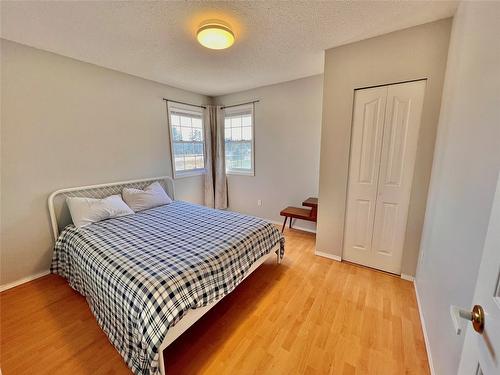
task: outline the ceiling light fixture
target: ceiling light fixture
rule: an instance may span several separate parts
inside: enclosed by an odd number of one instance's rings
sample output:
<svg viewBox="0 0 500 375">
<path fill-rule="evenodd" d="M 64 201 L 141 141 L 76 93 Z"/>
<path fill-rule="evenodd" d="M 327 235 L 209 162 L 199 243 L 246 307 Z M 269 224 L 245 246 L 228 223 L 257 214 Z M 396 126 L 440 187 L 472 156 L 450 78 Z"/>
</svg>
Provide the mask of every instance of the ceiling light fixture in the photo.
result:
<svg viewBox="0 0 500 375">
<path fill-rule="evenodd" d="M 234 34 L 228 25 L 221 21 L 217 20 L 211 20 L 203 23 L 199 28 L 197 32 L 197 39 L 200 44 L 207 48 L 217 50 L 229 48 L 233 44 L 235 39 Z"/>
</svg>

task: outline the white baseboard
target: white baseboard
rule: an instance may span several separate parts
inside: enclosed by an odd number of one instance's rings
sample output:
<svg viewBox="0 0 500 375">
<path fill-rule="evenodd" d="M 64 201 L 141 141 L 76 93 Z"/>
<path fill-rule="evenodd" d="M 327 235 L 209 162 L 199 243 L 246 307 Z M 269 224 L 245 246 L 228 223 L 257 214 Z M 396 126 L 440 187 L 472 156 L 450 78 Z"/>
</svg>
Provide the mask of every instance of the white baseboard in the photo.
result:
<svg viewBox="0 0 500 375">
<path fill-rule="evenodd" d="M 316 230 L 311 229 L 302 227 L 299 225 L 295 225 L 291 228 L 294 229 L 316 234 Z M 265 220 L 271 223 L 282 226 L 283 224 L 283 222 L 281 222 L 269 219 L 263 218 Z"/>
<path fill-rule="evenodd" d="M 318 251 L 315 251 L 315 255 L 323 257 L 340 262 L 342 261 L 342 258 L 339 256 L 338 256 L 331 254 Z"/>
<path fill-rule="evenodd" d="M 425 345 L 427 354 L 430 371 L 431 375 L 435 375 L 436 373 L 434 369 L 430 347 L 425 321 L 422 310 L 417 285 L 415 280 L 413 281 L 416 297 L 417 303 L 420 319 L 422 330 L 423 332 Z"/>
<path fill-rule="evenodd" d="M 403 272 L 400 276 L 402 280 L 403 279 L 409 281 L 414 282 L 415 280 L 414 276 L 409 275 L 407 274 L 403 274 Z"/>
<path fill-rule="evenodd" d="M 6 284 L 0 286 L 0 292 L 13 288 L 20 285 L 36 279 L 47 275 L 50 273 L 50 269 L 42 272 L 26 277 L 10 283 Z"/>
</svg>

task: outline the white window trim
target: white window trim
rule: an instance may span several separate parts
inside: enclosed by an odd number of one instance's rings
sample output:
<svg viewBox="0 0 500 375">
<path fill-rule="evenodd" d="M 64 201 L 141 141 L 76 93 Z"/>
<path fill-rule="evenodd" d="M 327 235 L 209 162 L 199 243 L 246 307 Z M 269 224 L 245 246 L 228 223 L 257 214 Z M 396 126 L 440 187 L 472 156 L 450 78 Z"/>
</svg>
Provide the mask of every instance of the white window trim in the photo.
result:
<svg viewBox="0 0 500 375">
<path fill-rule="evenodd" d="M 167 121 L 169 130 L 170 146 L 170 150 L 172 173 L 174 179 L 190 177 L 205 174 L 206 172 L 206 168 L 201 168 L 184 171 L 176 171 L 175 164 L 173 133 L 171 123 L 171 111 L 176 111 L 183 112 L 189 114 L 200 115 L 202 119 L 203 137 L 204 163 L 206 166 L 206 153 L 205 134 L 204 113 L 204 109 L 194 106 L 188 105 L 172 102 L 167 102 Z"/>
<path fill-rule="evenodd" d="M 228 169 L 226 166 L 226 174 L 229 175 L 255 176 L 255 118 L 254 103 L 250 104 L 245 104 L 232 107 L 224 109 L 224 117 L 233 115 L 242 112 L 251 112 L 252 123 L 251 130 L 252 134 L 251 147 L 252 152 L 251 163 L 251 170 L 245 169 Z"/>
</svg>

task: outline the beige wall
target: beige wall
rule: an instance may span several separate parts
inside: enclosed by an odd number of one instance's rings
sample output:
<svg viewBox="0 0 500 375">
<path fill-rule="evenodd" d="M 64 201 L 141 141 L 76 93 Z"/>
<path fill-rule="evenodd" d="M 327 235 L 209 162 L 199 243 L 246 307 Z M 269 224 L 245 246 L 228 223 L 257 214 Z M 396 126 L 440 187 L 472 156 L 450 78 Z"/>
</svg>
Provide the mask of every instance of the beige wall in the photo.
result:
<svg viewBox="0 0 500 375">
<path fill-rule="evenodd" d="M 500 168 L 500 50 L 499 46 L 500 24 L 500 3 L 488 2 L 462 2 L 454 18 L 440 119 L 439 123 L 428 203 L 422 239 L 420 260 L 416 280 L 422 315 L 424 320 L 435 374 L 446 375 L 457 375 L 465 335 L 457 335 L 453 332 L 449 309 L 450 305 L 468 308 L 474 304 L 473 297 Z"/>
<path fill-rule="evenodd" d="M 7 41 L 1 40 L 1 107 L 1 285 L 47 270 L 52 256 L 52 241 L 47 209 L 47 196 L 53 191 L 60 188 L 161 175 L 171 175 L 171 167 L 164 97 L 195 103 L 205 103 L 206 97 Z M 202 178 L 195 177 L 176 180 L 176 189 L 179 198 L 202 203 Z"/>
<path fill-rule="evenodd" d="M 342 256 L 342 249 L 349 156 L 353 94 L 356 88 L 393 83 L 424 78 L 428 79 L 425 97 L 410 204 L 403 258 L 402 273 L 414 276 L 415 272 L 433 155 L 434 142 L 440 107 L 442 87 L 448 48 L 451 19 L 446 19 L 331 49 L 326 51 L 325 60 L 319 193 L 320 197 L 317 242 L 317 250 L 337 256 Z"/>
<path fill-rule="evenodd" d="M 228 105 L 240 103 L 256 99 L 260 99 L 255 108 L 255 176 L 228 175 L 230 209 L 276 221 L 282 221 L 279 212 L 288 205 L 300 205 L 303 200 L 309 196 L 317 196 L 319 176 L 319 156 L 323 76 L 318 75 L 306 78 L 263 87 L 251 90 L 215 98 L 216 102 Z M 314 230 L 316 224 L 297 220 L 296 227 Z M 257 206 L 258 199 L 262 200 L 262 207 Z"/>
</svg>

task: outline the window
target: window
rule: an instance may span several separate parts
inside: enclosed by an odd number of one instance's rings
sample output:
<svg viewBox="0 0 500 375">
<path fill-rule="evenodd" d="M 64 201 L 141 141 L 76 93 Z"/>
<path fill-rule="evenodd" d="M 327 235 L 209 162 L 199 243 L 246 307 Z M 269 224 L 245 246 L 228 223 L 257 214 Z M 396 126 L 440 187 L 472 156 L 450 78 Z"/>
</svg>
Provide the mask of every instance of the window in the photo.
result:
<svg viewBox="0 0 500 375">
<path fill-rule="evenodd" d="M 191 176 L 191 175 L 200 174 L 205 172 L 205 159 L 203 120 L 203 109 L 192 106 L 178 104 L 170 102 L 168 104 L 168 111 L 170 130 L 172 161 L 174 177 Z"/>
<path fill-rule="evenodd" d="M 224 110 L 225 116 L 225 153 L 226 171 L 230 174 L 239 174 L 254 175 L 254 116 L 253 105 L 243 105 L 241 106 L 227 108 Z"/>
</svg>

